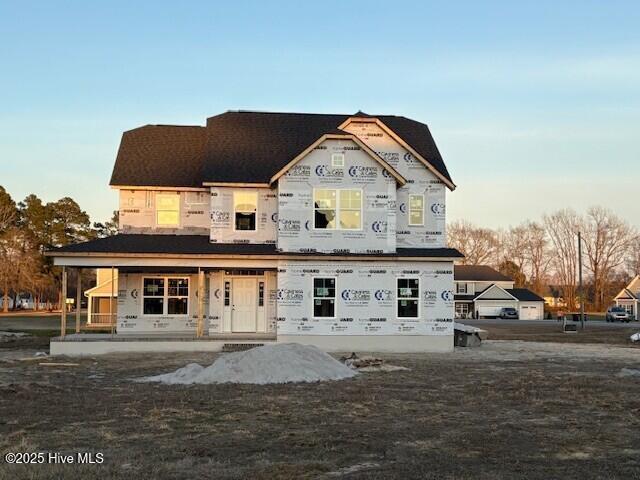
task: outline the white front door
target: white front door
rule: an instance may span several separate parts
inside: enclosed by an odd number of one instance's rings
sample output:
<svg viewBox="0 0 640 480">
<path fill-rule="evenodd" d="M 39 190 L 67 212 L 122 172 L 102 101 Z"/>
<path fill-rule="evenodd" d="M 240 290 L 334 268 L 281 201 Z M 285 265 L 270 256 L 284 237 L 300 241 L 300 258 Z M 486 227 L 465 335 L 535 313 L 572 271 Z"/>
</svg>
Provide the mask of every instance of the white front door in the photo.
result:
<svg viewBox="0 0 640 480">
<path fill-rule="evenodd" d="M 232 287 L 231 291 L 232 295 L 231 328 L 233 332 L 257 332 L 257 303 L 256 278 L 234 278 L 232 282 Z"/>
</svg>

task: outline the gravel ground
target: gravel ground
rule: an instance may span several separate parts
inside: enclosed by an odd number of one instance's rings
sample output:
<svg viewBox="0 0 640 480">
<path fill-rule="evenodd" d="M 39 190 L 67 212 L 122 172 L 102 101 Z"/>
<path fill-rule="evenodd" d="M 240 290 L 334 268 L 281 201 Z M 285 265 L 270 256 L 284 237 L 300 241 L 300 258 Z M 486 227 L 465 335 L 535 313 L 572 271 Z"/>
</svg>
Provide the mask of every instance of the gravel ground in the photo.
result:
<svg viewBox="0 0 640 480">
<path fill-rule="evenodd" d="M 103 452 L 103 465 L 5 465 L 0 459 L 0 479 L 195 478 L 236 478 L 463 479 L 640 478 L 640 376 L 619 376 L 623 369 L 640 369 L 640 349 L 608 346 L 508 341 L 490 341 L 475 349 L 459 349 L 450 354 L 384 356 L 388 363 L 408 367 L 410 371 L 366 373 L 341 381 L 291 385 L 195 385 L 189 386 L 135 383 L 131 379 L 171 371 L 190 362 L 211 364 L 216 354 L 114 355 L 82 359 L 55 359 L 79 364 L 62 367 L 40 366 L 40 360 L 28 360 L 41 345 L 24 338 L 0 348 L 0 451 L 4 452 Z"/>
</svg>

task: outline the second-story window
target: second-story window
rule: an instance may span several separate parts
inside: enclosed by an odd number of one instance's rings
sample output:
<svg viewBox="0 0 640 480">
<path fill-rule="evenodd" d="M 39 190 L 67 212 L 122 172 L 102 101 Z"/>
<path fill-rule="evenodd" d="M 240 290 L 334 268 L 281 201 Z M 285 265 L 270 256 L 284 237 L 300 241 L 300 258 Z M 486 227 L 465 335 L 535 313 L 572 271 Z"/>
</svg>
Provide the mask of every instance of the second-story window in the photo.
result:
<svg viewBox="0 0 640 480">
<path fill-rule="evenodd" d="M 164 227 L 175 227 L 179 226 L 180 208 L 180 195 L 176 193 L 170 194 L 159 194 L 156 195 L 156 225 Z"/>
<path fill-rule="evenodd" d="M 321 229 L 360 230 L 362 227 L 362 211 L 363 207 L 362 190 L 358 189 L 316 189 L 314 192 L 314 228 Z"/>
<path fill-rule="evenodd" d="M 333 153 L 331 156 L 331 161 L 332 167 L 344 167 L 344 153 Z"/>
<path fill-rule="evenodd" d="M 456 283 L 456 293 L 459 294 L 467 294 L 467 284 L 465 283 Z"/>
<path fill-rule="evenodd" d="M 256 231 L 257 202 L 257 192 L 249 192 L 239 191 L 234 193 L 235 230 L 246 231 Z"/>
<path fill-rule="evenodd" d="M 409 226 L 424 226 L 424 195 L 418 194 L 409 195 Z"/>
</svg>

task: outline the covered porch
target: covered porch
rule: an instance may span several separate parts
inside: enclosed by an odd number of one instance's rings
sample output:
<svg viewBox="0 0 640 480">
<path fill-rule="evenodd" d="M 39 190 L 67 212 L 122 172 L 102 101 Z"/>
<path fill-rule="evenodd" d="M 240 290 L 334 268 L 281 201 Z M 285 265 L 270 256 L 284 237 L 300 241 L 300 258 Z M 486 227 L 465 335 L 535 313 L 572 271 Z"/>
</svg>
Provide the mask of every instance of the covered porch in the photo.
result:
<svg viewBox="0 0 640 480">
<path fill-rule="evenodd" d="M 80 329 L 79 320 L 74 334 L 67 334 L 67 323 L 73 321 L 65 311 L 61 313 L 60 336 L 52 339 L 51 354 L 90 354 L 133 351 L 219 351 L 225 348 L 239 348 L 243 345 L 277 341 L 276 326 L 277 256 L 272 245 L 258 245 L 244 249 L 248 254 L 234 253 L 232 244 L 225 252 L 202 253 L 166 252 L 118 252 L 111 248 L 107 251 L 60 251 L 50 252 L 55 264 L 62 267 L 61 295 L 67 296 L 67 277 L 72 269 L 98 269 L 97 285 L 85 293 L 89 300 L 88 331 Z"/>
</svg>

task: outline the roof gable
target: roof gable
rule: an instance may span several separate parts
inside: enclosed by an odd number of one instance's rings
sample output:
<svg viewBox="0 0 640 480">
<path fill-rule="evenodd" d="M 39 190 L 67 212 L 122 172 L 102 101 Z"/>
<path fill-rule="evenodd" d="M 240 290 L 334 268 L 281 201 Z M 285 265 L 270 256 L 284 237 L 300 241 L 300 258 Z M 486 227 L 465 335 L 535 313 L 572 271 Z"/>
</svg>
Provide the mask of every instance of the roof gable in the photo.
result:
<svg viewBox="0 0 640 480">
<path fill-rule="evenodd" d="M 474 300 L 504 300 L 502 299 L 518 300 L 515 296 L 505 289 L 495 284 L 493 284 L 476 296 Z"/>
<path fill-rule="evenodd" d="M 405 123 L 401 125 L 394 121 L 395 116 L 387 118 L 388 123 L 395 123 L 401 130 L 405 127 L 405 131 L 414 142 L 419 142 L 419 136 L 418 131 L 423 129 L 422 135 L 431 139 L 430 145 L 424 145 L 423 151 L 429 151 L 429 161 L 411 145 L 389 127 L 379 118 L 367 115 L 359 111 L 356 115 L 349 118 L 338 127 L 342 130 L 346 129 L 351 123 L 374 123 L 383 131 L 402 147 L 406 150 L 446 185 L 453 191 L 456 187 L 449 175 L 445 165 L 426 125 L 415 122 L 418 125 L 411 125 L 412 120 L 404 119 Z M 409 130 L 409 126 L 416 129 L 415 134 L 408 134 Z"/>
<path fill-rule="evenodd" d="M 291 168 L 296 164 L 303 159 L 317 147 L 327 140 L 334 139 L 338 139 L 342 140 L 347 139 L 352 141 L 358 145 L 366 154 L 386 170 L 394 177 L 398 184 L 403 185 L 407 183 L 406 179 L 401 175 L 390 165 L 372 150 L 357 137 L 355 135 L 344 132 L 338 133 L 330 133 L 322 135 L 321 137 L 310 145 L 290 162 L 286 165 L 269 180 L 272 185 Z"/>
</svg>

